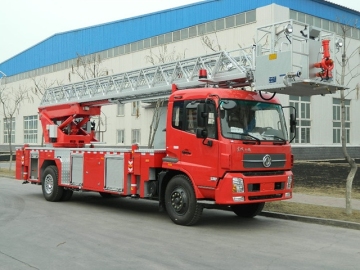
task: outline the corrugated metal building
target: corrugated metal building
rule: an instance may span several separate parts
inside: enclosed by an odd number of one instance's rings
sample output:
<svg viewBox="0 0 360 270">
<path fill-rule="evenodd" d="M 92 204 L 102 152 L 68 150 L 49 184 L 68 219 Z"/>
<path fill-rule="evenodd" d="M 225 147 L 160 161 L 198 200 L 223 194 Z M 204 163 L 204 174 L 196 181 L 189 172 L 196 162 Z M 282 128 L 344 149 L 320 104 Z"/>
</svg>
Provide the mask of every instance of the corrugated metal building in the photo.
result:
<svg viewBox="0 0 360 270">
<path fill-rule="evenodd" d="M 353 20 L 360 20 L 360 13 L 322 0 L 303 0 L 299 1 L 283 0 L 266 0 L 250 1 L 228 0 L 209 0 L 194 4 L 127 19 L 56 34 L 0 64 L 0 69 L 9 76 L 51 65 L 75 58 L 77 54 L 86 55 L 160 35 L 233 15 L 256 9 L 256 8 L 272 4 L 276 4 L 287 7 L 292 10 L 300 12 L 331 21 L 337 21 L 337 18 L 353 18 Z"/>
<path fill-rule="evenodd" d="M 70 75 L 69 71 L 76 62 L 78 56 L 99 55 L 107 72 L 114 73 L 143 67 L 150 64 L 143 60 L 150 54 L 155 53 L 165 45 L 169 48 L 173 46 L 172 53 L 182 53 L 191 56 L 208 53 L 210 49 L 201 44 L 201 37 L 208 35 L 219 47 L 231 50 L 242 46 L 251 44 L 256 27 L 282 20 L 295 19 L 326 30 L 341 34 L 340 24 L 344 22 L 349 23 L 360 21 L 360 12 L 321 0 L 303 0 L 299 1 L 285 0 L 264 0 L 250 1 L 228 0 L 208 0 L 185 6 L 127 19 L 56 34 L 0 64 L 0 70 L 8 75 L 0 83 L 15 87 L 21 84 L 32 86 L 32 79 L 45 77 L 49 80 L 57 80 L 66 83 Z M 281 98 L 284 103 L 296 103 L 309 109 L 309 115 L 305 112 L 304 120 L 310 120 L 311 124 L 299 128 L 300 137 L 294 145 L 294 152 L 298 154 L 298 158 L 309 159 L 327 155 L 341 156 L 338 140 L 334 134 L 332 111 L 336 102 L 331 98 L 326 99 L 329 104 L 328 114 L 328 134 L 321 134 L 325 128 L 321 125 L 323 100 L 319 102 L 319 97 L 314 97 L 310 100 L 286 96 Z M 110 145 L 131 144 L 130 140 L 118 139 L 118 132 L 122 121 L 127 122 L 132 118 L 124 117 L 123 121 L 110 115 L 120 115 L 118 109 L 109 109 L 105 110 L 111 135 L 106 135 L 106 140 Z M 24 116 L 24 121 L 16 121 L 16 132 L 14 136 L 14 144 L 21 144 L 25 142 L 37 144 L 41 141 L 41 131 L 35 132 L 38 136 L 32 141 L 27 141 L 25 126 L 30 116 L 36 115 L 36 105 L 32 105 L 33 114 L 21 112 L 18 119 Z M 360 139 L 356 137 L 360 130 L 360 123 L 356 122 L 355 116 L 360 110 L 359 102 L 351 101 L 350 110 L 354 119 L 351 123 L 350 150 L 360 158 Z M 349 29 L 348 38 L 354 40 L 356 44 L 360 43 L 360 30 L 356 26 Z M 149 119 L 145 117 L 137 124 L 136 130 L 144 127 Z M 0 143 L 6 143 L 5 134 L 1 134 Z M 145 139 L 142 133 L 141 144 L 146 144 Z M 126 131 L 126 137 L 131 137 L 130 132 Z M 331 139 L 324 140 L 323 136 L 327 136 Z M 118 62 L 127 64 L 119 66 Z M 76 80 L 73 75 L 71 80 Z"/>
</svg>

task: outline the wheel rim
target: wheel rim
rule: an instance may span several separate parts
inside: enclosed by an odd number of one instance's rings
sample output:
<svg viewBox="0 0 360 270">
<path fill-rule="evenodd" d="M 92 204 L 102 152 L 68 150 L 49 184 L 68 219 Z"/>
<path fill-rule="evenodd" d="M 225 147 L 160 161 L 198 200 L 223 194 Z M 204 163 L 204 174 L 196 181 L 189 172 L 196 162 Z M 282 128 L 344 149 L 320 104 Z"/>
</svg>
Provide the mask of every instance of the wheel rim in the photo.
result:
<svg viewBox="0 0 360 270">
<path fill-rule="evenodd" d="M 53 178 L 49 173 L 45 178 L 44 183 L 45 187 L 45 191 L 47 194 L 51 194 L 53 190 L 54 182 Z"/>
<path fill-rule="evenodd" d="M 175 188 L 177 189 L 174 189 L 171 195 L 171 205 L 174 211 L 181 215 L 185 214 L 188 208 L 188 196 L 186 192 L 183 188 L 179 187 Z"/>
</svg>

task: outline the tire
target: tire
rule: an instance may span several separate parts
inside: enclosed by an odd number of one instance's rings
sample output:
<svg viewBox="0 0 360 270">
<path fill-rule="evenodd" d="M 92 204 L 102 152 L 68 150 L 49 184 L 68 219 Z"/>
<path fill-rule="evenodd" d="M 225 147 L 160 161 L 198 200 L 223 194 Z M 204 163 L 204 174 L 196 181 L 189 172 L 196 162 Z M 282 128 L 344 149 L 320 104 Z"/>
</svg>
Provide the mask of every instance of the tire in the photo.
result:
<svg viewBox="0 0 360 270">
<path fill-rule="evenodd" d="M 59 201 L 62 197 L 64 191 L 63 187 L 58 186 L 58 170 L 56 166 L 55 165 L 51 165 L 46 168 L 42 176 L 42 190 L 44 198 L 48 201 L 54 202 Z"/>
<path fill-rule="evenodd" d="M 61 196 L 60 201 L 69 201 L 71 198 L 73 194 L 73 191 L 68 189 L 64 189 L 63 191 L 62 198 Z"/>
<path fill-rule="evenodd" d="M 198 222 L 201 217 L 203 208 L 202 205 L 197 204 L 195 193 L 192 184 L 190 180 L 187 176 L 183 175 L 176 175 L 171 179 L 166 188 L 165 193 L 165 207 L 168 214 L 171 219 L 175 224 L 188 226 L 193 225 Z"/>
<path fill-rule="evenodd" d="M 237 216 L 247 218 L 251 218 L 259 214 L 260 214 L 264 207 L 265 203 L 263 202 L 261 203 L 244 204 L 238 205 L 232 205 L 231 208 L 232 210 Z"/>
</svg>

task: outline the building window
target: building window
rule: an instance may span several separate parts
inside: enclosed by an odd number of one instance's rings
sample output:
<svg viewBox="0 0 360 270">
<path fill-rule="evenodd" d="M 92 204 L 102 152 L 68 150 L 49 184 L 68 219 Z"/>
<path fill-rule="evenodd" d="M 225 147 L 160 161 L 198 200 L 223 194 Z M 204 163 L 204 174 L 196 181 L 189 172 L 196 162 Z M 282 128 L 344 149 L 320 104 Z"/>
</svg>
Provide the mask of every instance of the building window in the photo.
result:
<svg viewBox="0 0 360 270">
<path fill-rule="evenodd" d="M 139 117 L 140 113 L 140 101 L 136 101 L 132 102 L 132 115 Z"/>
<path fill-rule="evenodd" d="M 172 41 L 172 33 L 169 33 L 165 34 L 165 43 L 171 43 Z"/>
<path fill-rule="evenodd" d="M 292 106 L 296 108 L 297 116 L 296 138 L 294 139 L 294 143 L 310 143 L 311 127 L 310 101 L 310 97 L 308 96 L 290 96 L 290 106 Z"/>
<path fill-rule="evenodd" d="M 24 116 L 24 143 L 37 143 L 38 124 L 38 119 L 37 121 L 38 116 L 37 115 L 33 115 L 31 116 Z"/>
<path fill-rule="evenodd" d="M 306 14 L 305 17 L 305 22 L 310 25 L 314 25 L 314 17 L 310 15 Z"/>
<path fill-rule="evenodd" d="M 341 100 L 339 99 L 334 98 L 333 101 L 333 143 L 341 143 Z M 346 143 L 350 143 L 350 100 L 345 100 L 345 125 L 346 139 Z"/>
<path fill-rule="evenodd" d="M 195 26 L 191 27 L 189 29 L 189 37 L 192 37 L 197 36 L 197 27 Z"/>
<path fill-rule="evenodd" d="M 201 24 L 197 26 L 198 30 L 198 35 L 202 35 L 206 33 L 206 25 L 205 24 Z"/>
<path fill-rule="evenodd" d="M 233 16 L 229 16 L 231 17 L 228 17 L 224 20 L 226 20 L 226 28 L 230 28 L 235 26 L 235 17 Z"/>
<path fill-rule="evenodd" d="M 124 116 L 125 114 L 125 108 L 124 110 L 125 105 L 120 103 L 121 104 L 117 104 L 117 116 Z"/>
<path fill-rule="evenodd" d="M 125 52 L 126 54 L 131 52 L 131 48 L 130 44 L 126 44 L 125 47 Z"/>
<path fill-rule="evenodd" d="M 206 23 L 206 29 L 207 33 L 214 32 L 215 30 L 215 22 L 213 21 Z"/>
<path fill-rule="evenodd" d="M 125 136 L 124 138 L 125 134 L 125 130 L 123 129 L 121 130 L 117 130 L 117 143 L 119 144 L 123 144 L 125 141 Z"/>
<path fill-rule="evenodd" d="M 144 47 L 145 49 L 150 47 L 151 45 L 150 43 L 150 39 L 145 39 L 144 42 Z"/>
<path fill-rule="evenodd" d="M 132 143 L 136 143 L 140 144 L 140 129 L 132 129 L 131 132 L 131 141 Z"/>
<path fill-rule="evenodd" d="M 236 15 L 236 24 L 237 26 L 245 24 L 245 13 L 241 13 L 241 14 Z"/>
<path fill-rule="evenodd" d="M 11 139 L 11 143 L 14 143 L 15 141 L 15 118 L 10 119 L 4 118 L 4 143 L 9 143 L 9 134 Z M 11 133 L 9 133 L 10 131 L 10 127 L 11 129 Z"/>
<path fill-rule="evenodd" d="M 142 50 L 144 46 L 143 45 L 143 40 L 139 41 L 137 43 L 138 50 Z"/>
<path fill-rule="evenodd" d="M 187 39 L 189 36 L 188 32 L 188 28 L 184 29 L 182 29 L 181 32 L 181 39 Z"/>
<path fill-rule="evenodd" d="M 152 37 L 151 40 L 151 46 L 157 46 L 158 44 L 158 40 L 157 35 L 156 37 Z"/>
<path fill-rule="evenodd" d="M 158 45 L 161 45 L 165 43 L 165 39 L 164 35 L 159 35 L 158 38 Z"/>
<path fill-rule="evenodd" d="M 220 20 L 216 20 L 216 30 L 219 31 L 224 29 L 225 27 L 225 23 L 224 19 L 218 19 Z"/>
<path fill-rule="evenodd" d="M 298 20 L 301 22 L 305 22 L 305 14 L 303 13 L 298 13 Z"/>
<path fill-rule="evenodd" d="M 297 12 L 293 10 L 290 10 L 290 19 L 297 20 Z"/>
<path fill-rule="evenodd" d="M 173 40 L 174 42 L 180 40 L 180 31 L 177 31 L 173 32 Z"/>
<path fill-rule="evenodd" d="M 246 12 L 246 23 L 248 23 L 255 22 L 256 20 L 256 12 L 257 11 L 254 10 Z"/>
<path fill-rule="evenodd" d="M 137 47 L 138 43 L 136 42 L 130 44 L 131 46 L 131 50 L 132 52 L 137 51 L 138 48 Z"/>
</svg>

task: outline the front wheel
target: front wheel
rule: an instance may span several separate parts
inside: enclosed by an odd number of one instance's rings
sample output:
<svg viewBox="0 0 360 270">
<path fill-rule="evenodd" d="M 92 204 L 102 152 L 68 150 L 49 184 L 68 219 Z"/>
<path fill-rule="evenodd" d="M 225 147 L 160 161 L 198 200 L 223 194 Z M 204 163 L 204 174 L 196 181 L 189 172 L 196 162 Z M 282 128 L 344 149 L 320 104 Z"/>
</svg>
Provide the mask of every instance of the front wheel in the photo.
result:
<svg viewBox="0 0 360 270">
<path fill-rule="evenodd" d="M 234 213 L 240 217 L 251 218 L 259 214 L 260 214 L 264 207 L 265 203 L 263 202 L 261 203 L 244 204 L 236 205 L 232 205 L 231 208 Z"/>
<path fill-rule="evenodd" d="M 197 203 L 195 193 L 192 184 L 190 180 L 187 176 L 183 175 L 176 175 L 171 179 L 166 188 L 165 193 L 165 200 L 166 210 L 169 216 L 174 223 L 180 225 L 187 225 L 187 226 L 195 224 L 201 217 L 203 207 Z"/>
<path fill-rule="evenodd" d="M 47 201 L 53 201 L 51 202 L 59 201 L 62 197 L 64 191 L 63 187 L 58 186 L 58 170 L 56 166 L 52 165 L 47 167 L 42 175 L 42 189 L 43 195 Z"/>
</svg>

